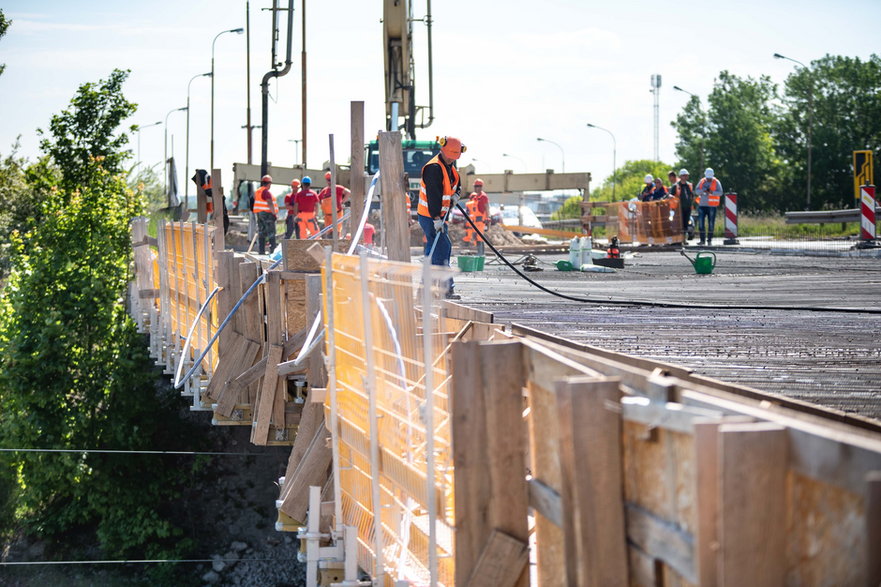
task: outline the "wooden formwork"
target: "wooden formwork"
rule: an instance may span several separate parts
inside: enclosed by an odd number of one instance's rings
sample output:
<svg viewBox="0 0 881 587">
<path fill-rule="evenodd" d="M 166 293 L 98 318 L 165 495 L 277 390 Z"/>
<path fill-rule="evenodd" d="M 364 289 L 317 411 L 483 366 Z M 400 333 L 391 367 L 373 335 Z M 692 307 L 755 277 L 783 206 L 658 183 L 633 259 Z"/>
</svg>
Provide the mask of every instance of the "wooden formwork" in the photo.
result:
<svg viewBox="0 0 881 587">
<path fill-rule="evenodd" d="M 516 326 L 504 329 L 493 323 L 492 314 L 443 301 L 422 314 L 416 265 L 375 262 L 337 254 L 332 275 L 318 273 L 322 266 L 308 250 L 314 243 L 288 241 L 283 270 L 226 252 L 217 252 L 212 274 L 223 289 L 208 323 L 213 329 L 261 274 L 265 278 L 225 330 L 205 394 L 214 402 L 215 424 L 251 424 L 254 444 L 293 444 L 279 500 L 279 530 L 293 530 L 315 513 L 323 533 L 340 539 L 339 528 L 352 527 L 358 534 L 358 563 L 385 586 L 404 578 L 422 584 L 431 565 L 429 510 L 436 511 L 436 578 L 444 585 L 750 585 L 879 584 L 881 580 L 881 434 L 877 425 L 692 374 L 689 369 L 574 343 Z M 186 224 L 164 225 L 158 240 L 159 288 L 139 274 L 154 265 L 143 253 L 136 260 L 138 280 L 131 299 L 148 300 L 158 313 L 148 321 L 167 349 L 181 348 L 179 339 L 206 287 L 186 283 L 202 266 L 190 264 Z M 325 354 L 346 356 L 328 372 L 318 354 L 294 370 L 282 368 L 305 345 L 307 329 L 323 306 L 337 317 L 325 341 Z M 426 450 L 426 364 L 432 373 L 434 451 Z M 320 512 L 309 512 L 308 487 L 322 487 Z M 366 269 L 372 283 L 360 283 Z"/>
</svg>

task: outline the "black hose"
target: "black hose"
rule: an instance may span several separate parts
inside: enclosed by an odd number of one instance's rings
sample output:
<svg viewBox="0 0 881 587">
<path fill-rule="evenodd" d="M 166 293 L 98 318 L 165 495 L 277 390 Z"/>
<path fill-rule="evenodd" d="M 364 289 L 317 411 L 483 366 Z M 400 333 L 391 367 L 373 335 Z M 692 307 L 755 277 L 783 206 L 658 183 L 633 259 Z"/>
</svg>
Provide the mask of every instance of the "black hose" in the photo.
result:
<svg viewBox="0 0 881 587">
<path fill-rule="evenodd" d="M 477 227 L 463 207 L 457 202 L 456 206 L 462 213 L 465 219 L 488 246 L 500 259 L 521 277 L 534 286 L 549 294 L 575 302 L 615 305 L 662 307 L 667 308 L 702 309 L 764 310 L 769 311 L 777 310 L 794 311 L 831 312 L 881 314 L 881 309 L 837 308 L 838 309 L 829 308 L 802 306 L 766 306 L 756 305 L 752 306 L 736 305 L 703 304 L 666 302 L 655 302 L 640 300 L 614 300 L 608 299 L 602 300 L 571 296 L 550 289 L 538 283 L 522 272 L 504 257 Z"/>
</svg>

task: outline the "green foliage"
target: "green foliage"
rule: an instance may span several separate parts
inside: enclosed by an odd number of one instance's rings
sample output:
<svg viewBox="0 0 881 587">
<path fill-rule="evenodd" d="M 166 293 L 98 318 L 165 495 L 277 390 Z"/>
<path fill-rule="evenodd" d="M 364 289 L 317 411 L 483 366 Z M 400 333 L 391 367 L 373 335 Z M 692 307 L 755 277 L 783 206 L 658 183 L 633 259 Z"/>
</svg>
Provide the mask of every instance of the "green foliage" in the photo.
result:
<svg viewBox="0 0 881 587">
<path fill-rule="evenodd" d="M 11 20 L 7 20 L 3 12 L 2 8 L 0 8 L 0 39 L 6 34 L 8 28 L 12 22 Z M 5 64 L 0 64 L 0 74 L 1 76 L 5 69 Z"/>
<path fill-rule="evenodd" d="M 91 180 L 90 169 L 93 160 L 101 160 L 103 168 L 112 175 L 122 173 L 124 161 L 130 156 L 130 152 L 121 150 L 129 140 L 126 133 L 116 134 L 119 124 L 135 112 L 136 105 L 125 100 L 120 88 L 130 72 L 115 69 L 107 80 L 81 85 L 69 108 L 52 117 L 50 124 L 50 138 L 44 138 L 41 142 L 42 149 L 50 155 L 62 171 L 61 186 L 71 191 Z M 132 132 L 138 127 L 132 126 Z M 46 134 L 39 129 L 41 135 Z"/>
<path fill-rule="evenodd" d="M 786 179 L 792 187 L 793 201 L 790 209 L 802 209 L 806 201 L 807 151 L 807 129 L 810 121 L 812 150 L 812 181 L 811 208 L 849 208 L 855 206 L 853 185 L 852 150 L 873 149 L 876 162 L 881 154 L 881 94 L 878 90 L 881 85 L 881 57 L 873 55 L 866 61 L 855 58 L 828 55 L 810 64 L 810 69 L 795 68 L 785 83 L 784 95 L 787 108 L 780 118 L 775 135 L 780 156 L 786 163 Z M 876 184 L 880 172 L 876 171 Z"/>
<path fill-rule="evenodd" d="M 708 124 L 706 112 L 702 109 L 698 96 L 691 96 L 681 112 L 671 124 L 677 130 L 678 136 L 675 152 L 679 162 L 677 172 L 682 168 L 687 169 L 693 177 L 700 177 L 706 167 L 706 136 Z"/>
<path fill-rule="evenodd" d="M 30 448 L 142 450 L 177 447 L 183 437 L 176 411 L 179 398 L 173 391 L 163 394 L 155 389 L 156 373 L 124 307 L 131 254 L 129 220 L 142 212 L 142 194 L 129 189 L 118 167 L 125 158 L 109 121 L 129 109 L 116 82 L 84 85 L 74 100 L 77 121 L 95 121 L 102 130 L 70 123 L 66 114 L 53 118 L 53 137 L 44 141 L 58 171 L 46 159 L 24 170 L 26 193 L 40 193 L 37 223 L 27 218 L 27 232 L 11 231 L 11 270 L 0 308 L 0 446 Z M 82 526 L 94 529 L 107 556 L 174 557 L 188 546 L 171 520 L 168 509 L 182 466 L 167 457 L 81 453 L 17 453 L 0 463 L 0 489 L 12 487 L 13 500 L 0 500 L 0 514 L 16 514 L 0 518 L 0 525 L 8 532 L 13 521 L 46 538 Z M 8 164 L 14 184 L 21 187 L 21 160 Z M 99 144 L 102 137 L 112 145 Z M 114 73 L 117 82 L 125 77 Z"/>
</svg>

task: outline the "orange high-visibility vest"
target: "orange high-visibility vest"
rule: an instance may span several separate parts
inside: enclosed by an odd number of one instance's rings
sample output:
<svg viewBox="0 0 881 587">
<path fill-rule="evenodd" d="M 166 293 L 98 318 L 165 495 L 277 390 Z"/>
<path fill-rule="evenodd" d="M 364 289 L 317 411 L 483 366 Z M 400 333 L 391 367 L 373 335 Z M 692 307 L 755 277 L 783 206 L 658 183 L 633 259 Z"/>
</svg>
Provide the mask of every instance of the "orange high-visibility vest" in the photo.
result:
<svg viewBox="0 0 881 587">
<path fill-rule="evenodd" d="M 278 206 L 274 196 L 270 194 L 270 200 L 266 201 L 264 198 L 264 193 L 269 191 L 269 188 L 260 186 L 255 194 L 253 212 L 256 214 L 260 212 L 268 212 L 277 216 L 278 212 Z"/>
<path fill-rule="evenodd" d="M 476 198 L 472 198 L 467 202 L 466 207 L 469 216 L 476 225 L 481 229 L 485 221 L 484 215 L 480 212 L 479 207 L 479 203 Z"/>
<path fill-rule="evenodd" d="M 460 180 L 458 172 L 455 166 L 451 166 L 452 178 L 446 173 L 446 168 L 440 160 L 437 154 L 423 167 L 422 176 L 424 177 L 426 168 L 430 165 L 434 164 L 441 167 L 443 180 L 442 205 L 440 217 L 445 218 L 451 203 L 451 197 L 454 192 L 453 186 L 458 186 Z M 418 215 L 431 218 L 428 206 L 427 197 L 427 191 L 424 180 L 420 180 L 420 190 L 417 211 Z"/>
<path fill-rule="evenodd" d="M 713 178 L 709 189 L 708 198 L 708 205 L 712 207 L 718 207 L 720 203 L 720 196 L 714 193 L 717 187 L 717 182 L 716 178 Z M 698 191 L 702 190 L 705 182 L 706 182 L 706 178 L 702 178 L 699 183 L 697 189 Z"/>
</svg>

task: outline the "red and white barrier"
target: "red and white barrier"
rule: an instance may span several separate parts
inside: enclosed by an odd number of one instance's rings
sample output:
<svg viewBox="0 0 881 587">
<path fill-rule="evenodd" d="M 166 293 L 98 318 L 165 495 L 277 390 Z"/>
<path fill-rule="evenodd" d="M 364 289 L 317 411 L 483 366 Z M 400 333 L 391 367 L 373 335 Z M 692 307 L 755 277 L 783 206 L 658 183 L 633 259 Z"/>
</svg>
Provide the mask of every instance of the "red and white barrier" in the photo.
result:
<svg viewBox="0 0 881 587">
<path fill-rule="evenodd" d="M 728 245 L 735 245 L 740 243 L 737 239 L 738 233 L 737 202 L 737 194 L 733 193 L 729 193 L 724 196 L 725 229 L 724 233 L 725 239 L 723 244 Z"/>
<path fill-rule="evenodd" d="M 872 241 L 876 239 L 875 186 L 867 185 L 862 185 L 860 189 L 861 226 L 860 237 L 862 241 Z"/>
</svg>

